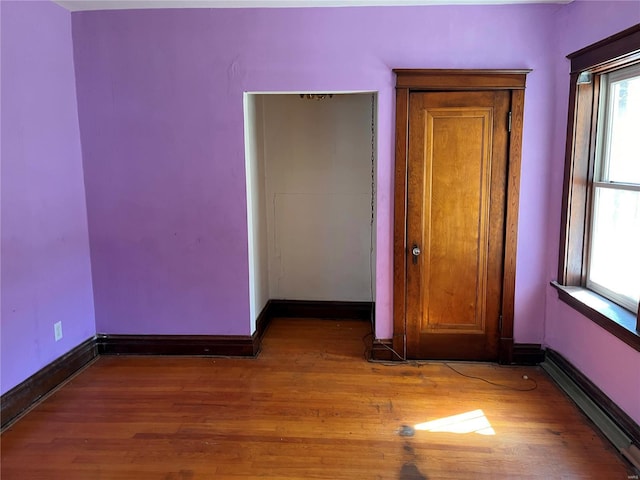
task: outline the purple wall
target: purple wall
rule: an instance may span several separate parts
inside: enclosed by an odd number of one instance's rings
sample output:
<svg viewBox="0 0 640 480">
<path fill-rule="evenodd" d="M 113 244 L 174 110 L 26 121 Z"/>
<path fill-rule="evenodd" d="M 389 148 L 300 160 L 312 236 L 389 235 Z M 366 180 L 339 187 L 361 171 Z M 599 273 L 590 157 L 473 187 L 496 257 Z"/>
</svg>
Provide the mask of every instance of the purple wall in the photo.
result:
<svg viewBox="0 0 640 480">
<path fill-rule="evenodd" d="M 392 267 L 392 176 L 394 129 L 394 67 L 451 68 L 533 68 L 527 84 L 515 329 L 518 342 L 542 342 L 545 295 L 546 211 L 549 141 L 552 135 L 554 63 L 549 55 L 555 5 L 518 6 L 212 10 L 163 10 L 73 13 L 73 30 L 98 332 L 111 333 L 250 334 L 242 96 L 245 91 L 370 90 L 379 91 L 378 131 L 377 242 L 377 337 L 391 337 Z"/>
<path fill-rule="evenodd" d="M 557 268 L 559 245 L 560 209 L 562 194 L 563 169 L 569 87 L 569 61 L 564 57 L 568 54 L 640 22 L 640 1 L 612 1 L 596 2 L 579 0 L 562 8 L 555 19 L 556 34 L 554 55 L 556 59 L 555 114 L 555 124 L 552 150 L 550 157 L 551 167 L 549 181 L 547 246 L 546 306 L 545 344 L 563 355 L 584 373 L 637 422 L 640 422 L 640 354 L 592 322 L 558 300 L 556 291 L 547 282 L 557 279 Z"/>
<path fill-rule="evenodd" d="M 75 90 L 70 13 L 49 2 L 17 2 L 1 1 L 0 5 L 1 25 L 1 257 L 1 394 L 5 392 L 95 333 L 85 198 Z M 63 321 L 63 339 L 55 343 L 53 324 L 58 321 Z"/>
</svg>

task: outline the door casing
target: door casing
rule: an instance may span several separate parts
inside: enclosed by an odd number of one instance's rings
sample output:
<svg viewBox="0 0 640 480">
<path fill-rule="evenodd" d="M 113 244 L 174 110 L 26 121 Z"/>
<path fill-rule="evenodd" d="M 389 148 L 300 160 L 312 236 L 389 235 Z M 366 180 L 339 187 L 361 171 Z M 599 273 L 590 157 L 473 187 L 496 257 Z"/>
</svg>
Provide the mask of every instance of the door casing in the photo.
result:
<svg viewBox="0 0 640 480">
<path fill-rule="evenodd" d="M 393 350 L 399 354 L 396 359 L 407 358 L 406 347 L 407 324 L 406 319 L 408 246 L 407 241 L 407 205 L 409 100 L 410 92 L 451 91 L 507 90 L 511 92 L 510 131 L 507 162 L 506 209 L 501 311 L 501 318 L 498 359 L 501 364 L 511 363 L 513 359 L 513 335 L 517 234 L 524 97 L 527 69 L 511 70 L 452 70 L 430 69 L 393 69 L 396 76 L 396 129 L 394 213 L 393 338 Z"/>
</svg>

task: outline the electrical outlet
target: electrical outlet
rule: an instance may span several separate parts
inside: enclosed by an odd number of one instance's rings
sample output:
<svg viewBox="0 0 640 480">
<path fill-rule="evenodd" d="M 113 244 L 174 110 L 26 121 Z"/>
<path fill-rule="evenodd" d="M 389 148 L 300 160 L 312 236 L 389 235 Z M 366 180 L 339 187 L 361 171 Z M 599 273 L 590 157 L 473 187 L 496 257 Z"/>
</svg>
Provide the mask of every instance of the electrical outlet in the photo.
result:
<svg viewBox="0 0 640 480">
<path fill-rule="evenodd" d="M 62 328 L 62 321 L 59 321 L 54 324 L 54 334 L 55 340 L 56 342 L 62 339 L 63 335 Z"/>
</svg>

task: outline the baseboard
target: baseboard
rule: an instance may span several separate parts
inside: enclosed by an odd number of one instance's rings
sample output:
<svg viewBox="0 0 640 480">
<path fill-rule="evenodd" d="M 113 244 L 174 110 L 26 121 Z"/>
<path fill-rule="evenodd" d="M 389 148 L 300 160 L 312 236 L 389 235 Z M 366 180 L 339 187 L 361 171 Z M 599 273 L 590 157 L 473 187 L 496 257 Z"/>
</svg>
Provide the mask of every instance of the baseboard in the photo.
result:
<svg viewBox="0 0 640 480">
<path fill-rule="evenodd" d="M 202 335 L 125 335 L 97 334 L 96 340 L 99 355 L 160 355 L 256 357 L 260 351 L 262 339 L 271 319 L 270 311 L 271 305 L 271 300 L 269 300 L 256 320 L 256 331 L 250 336 Z"/>
<path fill-rule="evenodd" d="M 90 338 L 52 362 L 0 397 L 0 408 L 1 428 L 3 429 L 9 425 L 39 400 L 52 391 L 98 356 L 95 338 Z"/>
<path fill-rule="evenodd" d="M 272 318 L 279 317 L 321 318 L 347 320 L 371 320 L 374 307 L 372 302 L 323 301 L 288 300 L 273 299 L 269 301 L 268 307 L 268 316 Z"/>
<path fill-rule="evenodd" d="M 270 312 L 272 300 L 268 300 L 266 304 L 260 313 L 256 321 L 256 330 L 253 335 L 258 338 L 260 342 L 264 335 L 267 329 L 270 324 L 272 316 Z"/>
<path fill-rule="evenodd" d="M 501 364 L 508 365 L 513 363 L 513 353 L 514 343 L 513 338 L 509 337 L 500 337 L 498 347 L 498 363 Z"/>
<path fill-rule="evenodd" d="M 238 356 L 253 357 L 259 352 L 259 339 L 258 335 L 246 336 L 206 335 L 122 335 L 100 334 L 95 337 L 99 355 L 172 355 L 195 356 Z"/>
<path fill-rule="evenodd" d="M 509 358 L 505 359 L 505 363 L 523 365 L 537 365 L 544 361 L 545 357 L 545 350 L 542 349 L 540 344 L 510 344 Z M 392 351 L 393 344 L 392 339 L 375 339 L 371 347 L 370 356 L 371 360 L 393 361 L 402 359 Z"/>
<path fill-rule="evenodd" d="M 636 447 L 640 446 L 640 426 L 579 370 L 560 354 L 552 349 L 547 349 L 545 362 L 541 365 L 545 370 L 598 426 L 602 429 L 597 419 L 592 418 L 590 411 L 596 407 L 607 417 L 603 420 L 606 424 L 608 420 L 613 421 L 612 430 L 619 429 Z M 603 432 L 624 454 L 623 447 L 619 445 L 622 440 L 613 439 L 604 430 Z M 566 387 L 561 384 L 563 373 L 576 386 L 570 385 Z M 575 387 L 580 390 L 576 394 L 584 393 L 586 400 L 575 400 Z M 596 410 L 596 415 L 600 414 Z"/>
<path fill-rule="evenodd" d="M 537 365 L 541 363 L 545 360 L 545 352 L 540 344 L 513 344 L 512 359 L 511 363 L 519 365 Z"/>
<path fill-rule="evenodd" d="M 396 361 L 400 359 L 393 353 L 393 339 L 374 339 L 371 346 L 370 355 L 370 360 L 381 361 Z"/>
</svg>

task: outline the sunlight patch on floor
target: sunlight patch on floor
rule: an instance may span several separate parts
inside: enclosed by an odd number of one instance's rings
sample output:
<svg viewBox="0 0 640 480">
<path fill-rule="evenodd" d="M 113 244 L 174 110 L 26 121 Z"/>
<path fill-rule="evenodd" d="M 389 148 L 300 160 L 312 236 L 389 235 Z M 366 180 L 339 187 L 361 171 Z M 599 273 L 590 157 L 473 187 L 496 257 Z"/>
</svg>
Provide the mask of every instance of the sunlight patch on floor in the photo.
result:
<svg viewBox="0 0 640 480">
<path fill-rule="evenodd" d="M 463 434 L 470 433 L 476 433 L 482 435 L 496 435 L 495 431 L 492 427 L 483 410 L 479 409 L 457 415 L 446 417 L 423 423 L 414 425 L 415 430 L 434 432 L 443 432 Z"/>
</svg>

